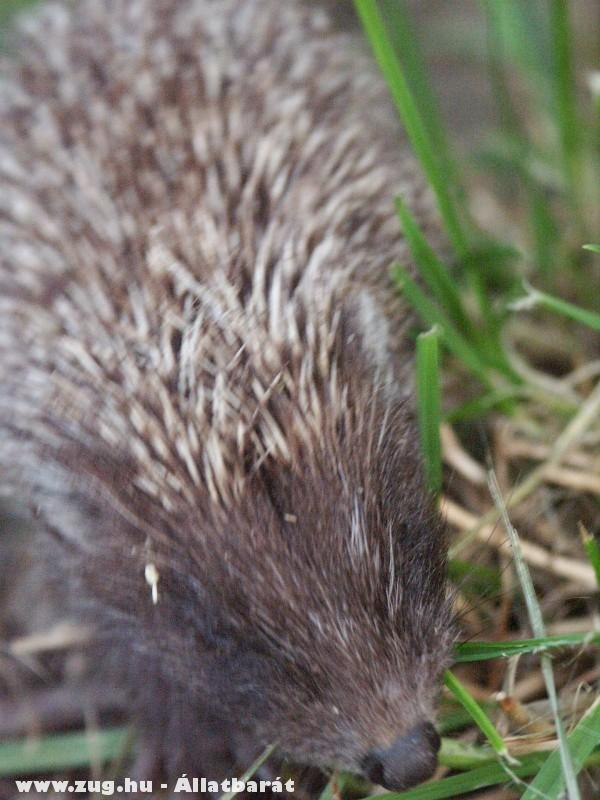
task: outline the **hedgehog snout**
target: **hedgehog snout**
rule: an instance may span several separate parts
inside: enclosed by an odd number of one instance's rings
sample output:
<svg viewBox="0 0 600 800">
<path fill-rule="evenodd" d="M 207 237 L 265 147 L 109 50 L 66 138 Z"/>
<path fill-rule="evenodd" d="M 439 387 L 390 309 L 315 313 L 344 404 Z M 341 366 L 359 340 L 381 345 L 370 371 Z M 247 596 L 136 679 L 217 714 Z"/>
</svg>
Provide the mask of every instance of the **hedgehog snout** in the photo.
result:
<svg viewBox="0 0 600 800">
<path fill-rule="evenodd" d="M 405 790 L 431 777 L 437 766 L 437 756 L 441 742 L 439 735 L 431 723 L 425 722 L 412 727 L 406 734 L 399 737 L 387 748 L 373 748 L 362 761 L 363 773 L 374 783 L 378 784 L 391 791 Z"/>
</svg>

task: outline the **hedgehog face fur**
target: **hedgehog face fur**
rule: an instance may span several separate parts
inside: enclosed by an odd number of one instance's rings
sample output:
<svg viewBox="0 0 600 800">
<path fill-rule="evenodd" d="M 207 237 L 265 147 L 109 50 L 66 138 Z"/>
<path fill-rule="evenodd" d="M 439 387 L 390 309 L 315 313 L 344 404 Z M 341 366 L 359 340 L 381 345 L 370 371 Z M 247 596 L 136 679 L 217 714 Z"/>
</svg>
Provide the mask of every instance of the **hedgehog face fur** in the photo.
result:
<svg viewBox="0 0 600 800">
<path fill-rule="evenodd" d="M 398 191 L 433 237 L 438 225 L 410 155 L 398 154 L 397 133 L 382 86 L 352 37 L 332 31 L 327 16 L 300 3 L 274 0 L 82 0 L 75 8 L 51 3 L 23 24 L 23 58 L 5 63 L 0 97 L 0 364 L 0 459 L 4 481 L 36 511 L 43 573 L 61 599 L 59 612 L 93 624 L 99 665 L 104 679 L 127 686 L 143 728 L 159 739 L 168 771 L 219 770 L 197 728 L 208 719 L 225 735 L 232 760 L 273 740 L 295 762 L 362 771 L 391 788 L 403 788 L 431 774 L 439 740 L 432 727 L 441 671 L 448 661 L 453 634 L 445 585 L 445 536 L 422 482 L 412 407 L 407 319 L 387 275 L 392 261 L 411 262 L 392 210 Z"/>
</svg>

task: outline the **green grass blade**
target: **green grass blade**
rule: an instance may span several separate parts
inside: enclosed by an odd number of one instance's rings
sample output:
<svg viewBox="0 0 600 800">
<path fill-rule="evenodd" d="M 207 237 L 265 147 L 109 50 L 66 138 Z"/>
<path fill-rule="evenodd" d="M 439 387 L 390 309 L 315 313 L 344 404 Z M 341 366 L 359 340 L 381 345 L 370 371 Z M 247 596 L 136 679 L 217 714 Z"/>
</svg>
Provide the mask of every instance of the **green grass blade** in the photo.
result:
<svg viewBox="0 0 600 800">
<path fill-rule="evenodd" d="M 418 35 L 413 26 L 405 0 L 382 0 L 381 5 L 384 16 L 389 22 L 388 26 L 394 48 L 402 64 L 423 122 L 436 153 L 436 157 L 446 179 L 451 180 L 456 190 L 455 195 L 463 196 L 463 189 L 459 186 L 455 167 L 453 163 L 443 121 L 439 112 L 438 105 L 427 76 L 427 68 L 419 46 Z"/>
<path fill-rule="evenodd" d="M 520 128 L 510 91 L 504 66 L 506 61 L 505 52 L 505 46 L 498 6 L 494 0 L 481 0 L 486 19 L 486 41 L 488 68 L 491 86 L 494 94 L 500 124 L 506 134 L 514 137 L 519 134 Z"/>
<path fill-rule="evenodd" d="M 458 255 L 462 257 L 467 251 L 467 241 L 453 200 L 448 189 L 447 180 L 412 93 L 402 68 L 395 54 L 378 7 L 375 0 L 354 0 L 354 4 L 380 68 L 388 84 L 390 91 L 415 153 L 420 161 L 426 176 L 434 192 L 447 233 Z"/>
<path fill-rule="evenodd" d="M 507 60 L 514 65 L 518 65 L 520 72 L 525 76 L 530 76 L 538 92 L 544 91 L 550 66 L 548 32 L 546 23 L 547 15 L 542 3 L 532 0 L 488 0 L 489 10 L 494 14 L 499 36 L 503 42 Z"/>
<path fill-rule="evenodd" d="M 534 184 L 532 180 L 524 176 L 530 209 L 530 226 L 534 242 L 534 251 L 536 263 L 542 273 L 549 274 L 555 265 L 555 256 L 559 234 L 558 228 L 554 218 L 545 192 Z"/>
<path fill-rule="evenodd" d="M 501 406 L 510 413 L 511 403 L 520 393 L 519 387 L 514 387 L 509 389 L 495 390 L 465 402 L 444 414 L 443 418 L 445 422 L 453 423 L 474 420 L 486 414 L 490 411 Z"/>
<path fill-rule="evenodd" d="M 526 295 L 510 304 L 509 308 L 514 311 L 529 310 L 537 306 L 545 307 L 550 310 L 568 317 L 578 322 L 594 329 L 600 331 L 600 314 L 594 312 L 575 305 L 569 302 L 540 291 L 525 283 L 524 287 L 526 291 Z"/>
<path fill-rule="evenodd" d="M 481 280 L 481 261 L 473 251 L 463 259 L 462 264 L 471 277 L 471 283 L 477 287 L 478 298 L 485 297 L 479 304 L 486 312 L 481 314 L 487 325 L 481 332 L 476 330 L 464 308 L 458 291 L 445 266 L 430 247 L 410 211 L 400 198 L 396 198 L 396 206 L 402 227 L 418 270 L 444 313 L 467 340 L 471 341 L 481 352 L 485 351 L 485 359 L 490 366 L 514 379 L 512 372 L 497 341 L 499 321 L 489 305 L 488 291 Z M 480 258 L 484 258 L 483 251 Z"/>
<path fill-rule="evenodd" d="M 111 762 L 122 754 L 129 737 L 129 731 L 123 727 L 92 732 L 80 732 L 49 735 L 36 739 L 31 738 L 6 741 L 0 744 L 0 776 L 23 776 L 84 767 L 88 766 L 91 762 Z"/>
<path fill-rule="evenodd" d="M 426 478 L 429 490 L 437 496 L 441 492 L 442 480 L 442 465 L 440 435 L 440 416 L 439 345 L 439 332 L 434 327 L 431 331 L 419 335 L 417 339 L 417 398 L 419 426 Z"/>
<path fill-rule="evenodd" d="M 575 773 L 579 773 L 583 767 L 586 759 L 600 742 L 600 696 L 581 719 L 568 737 L 568 745 L 572 756 Z M 548 758 L 527 791 L 522 795 L 522 800 L 538 800 L 542 797 L 546 800 L 558 800 L 565 788 L 565 783 L 561 766 L 560 752 L 556 750 Z"/>
<path fill-rule="evenodd" d="M 366 800 L 431 800 L 443 800 L 455 798 L 463 794 L 476 791 L 491 786 L 508 783 L 510 777 L 502 765 L 496 763 L 474 769 L 465 773 L 445 778 L 435 782 L 424 784 L 416 788 L 403 792 L 369 796 Z M 521 764 L 511 769 L 511 773 L 520 778 L 528 777 L 537 772 L 546 758 L 545 754 L 535 753 L 521 758 Z"/>
<path fill-rule="evenodd" d="M 410 211 L 401 198 L 396 198 L 396 207 L 403 231 L 416 264 L 423 279 L 452 321 L 466 334 L 472 332 L 472 326 L 463 308 L 459 293 L 445 266 L 436 255 L 428 243 Z"/>
<path fill-rule="evenodd" d="M 584 525 L 580 521 L 579 526 L 580 532 L 584 548 L 594 570 L 598 587 L 600 588 L 600 547 L 595 537 L 588 532 Z"/>
<path fill-rule="evenodd" d="M 511 49 L 506 47 L 505 37 L 517 29 L 521 35 L 528 30 L 516 17 L 523 11 L 495 0 L 483 0 L 487 24 L 487 46 L 490 77 L 505 142 L 510 142 L 510 157 L 503 165 L 504 176 L 518 176 L 527 197 L 530 225 L 534 248 L 535 261 L 542 272 L 548 273 L 553 266 L 556 258 L 558 231 L 546 192 L 532 173 L 533 144 L 526 136 L 520 119 L 515 109 L 506 69 L 514 66 L 514 60 L 504 51 L 515 48 L 514 36 Z M 506 21 L 507 12 L 515 24 L 507 28 Z M 528 52 L 539 53 L 541 48 L 527 47 Z"/>
<path fill-rule="evenodd" d="M 485 764 L 494 763 L 498 760 L 495 752 L 488 747 L 482 747 L 475 745 L 465 743 L 456 739 L 443 738 L 441 747 L 438 759 L 441 764 L 451 769 L 460 770 L 470 770 Z"/>
<path fill-rule="evenodd" d="M 578 202 L 580 178 L 579 157 L 579 135 L 580 125 L 576 112 L 573 61 L 568 5 L 567 0 L 550 0 L 550 24 L 552 40 L 555 119 L 559 134 L 565 179 L 571 198 L 575 215 L 579 215 Z"/>
<path fill-rule="evenodd" d="M 511 758 L 505 743 L 502 737 L 498 732 L 490 719 L 485 712 L 477 702 L 471 695 L 466 688 L 451 671 L 447 670 L 444 676 L 444 681 L 446 686 L 452 693 L 470 715 L 475 723 L 483 733 L 498 756 L 512 762 Z"/>
<path fill-rule="evenodd" d="M 583 244 L 583 249 L 596 253 L 600 253 L 600 244 L 585 244 L 584 246 Z"/>
<path fill-rule="evenodd" d="M 438 717 L 436 728 L 442 737 L 461 730 L 471 725 L 472 721 L 470 714 L 462 707 L 456 707 L 449 710 L 442 712 Z M 455 740 L 450 740 L 454 742 Z"/>
<path fill-rule="evenodd" d="M 465 728 L 472 724 L 472 719 L 470 715 L 462 706 L 456 705 L 450 707 L 446 701 L 443 704 L 443 710 L 440 712 L 436 726 L 441 737 L 445 737 L 449 734 Z M 474 747 L 474 745 L 467 745 L 463 742 L 459 740 L 442 738 L 442 749 L 445 741 L 448 748 L 450 742 L 463 747 Z M 488 701 L 480 704 L 484 710 L 489 709 L 491 710 L 497 707 L 495 703 Z M 496 758 L 495 754 L 487 748 L 477 748 L 489 754 L 492 753 L 494 759 Z M 479 764 L 474 764 L 471 766 L 476 766 Z"/>
<path fill-rule="evenodd" d="M 486 641 L 479 642 L 475 641 L 464 642 L 457 645 L 454 653 L 456 663 L 461 663 L 501 658 L 506 658 L 523 654 L 538 654 L 561 648 L 582 648 L 592 645 L 600 645 L 600 632 L 590 632 L 588 633 L 576 633 L 539 637 L 521 640 L 492 642 Z"/>
<path fill-rule="evenodd" d="M 392 270 L 392 276 L 410 304 L 417 312 L 425 323 L 430 326 L 438 325 L 445 345 L 470 369 L 474 372 L 485 385 L 489 385 L 488 371 L 485 363 L 465 339 L 452 325 L 445 315 L 424 293 L 404 268 L 396 264 Z"/>
</svg>

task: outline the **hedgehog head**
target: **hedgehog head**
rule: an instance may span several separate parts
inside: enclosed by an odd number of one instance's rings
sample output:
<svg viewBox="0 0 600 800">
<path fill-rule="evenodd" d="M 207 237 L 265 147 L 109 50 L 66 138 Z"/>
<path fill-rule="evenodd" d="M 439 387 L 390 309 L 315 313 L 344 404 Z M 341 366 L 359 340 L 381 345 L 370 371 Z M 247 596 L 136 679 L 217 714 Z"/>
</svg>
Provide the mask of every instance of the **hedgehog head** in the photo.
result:
<svg viewBox="0 0 600 800">
<path fill-rule="evenodd" d="M 266 458 L 248 479 L 243 495 L 229 504 L 211 507 L 201 525 L 218 532 L 219 552 L 203 551 L 201 572 L 190 563 L 179 568 L 190 580 L 185 606 L 190 627 L 198 629 L 203 651 L 194 657 L 202 663 L 201 696 L 215 698 L 215 712 L 240 721 L 252 742 L 276 743 L 281 753 L 292 762 L 357 771 L 390 789 L 401 790 L 430 776 L 436 766 L 439 738 L 433 726 L 443 670 L 449 663 L 454 633 L 446 587 L 445 530 L 421 481 L 421 472 L 410 415 L 403 404 L 386 412 L 375 402 L 359 429 L 340 428 L 326 446 L 309 455 L 300 449 L 288 465 Z M 288 430 L 287 443 L 293 443 L 293 431 Z"/>
</svg>

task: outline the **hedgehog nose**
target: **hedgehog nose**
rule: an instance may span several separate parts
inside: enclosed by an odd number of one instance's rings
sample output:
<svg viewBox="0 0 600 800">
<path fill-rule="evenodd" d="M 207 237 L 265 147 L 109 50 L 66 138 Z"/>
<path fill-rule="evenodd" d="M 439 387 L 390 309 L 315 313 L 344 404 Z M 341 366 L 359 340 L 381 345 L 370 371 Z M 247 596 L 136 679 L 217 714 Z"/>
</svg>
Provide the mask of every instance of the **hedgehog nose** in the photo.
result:
<svg viewBox="0 0 600 800">
<path fill-rule="evenodd" d="M 391 791 L 400 791 L 411 787 L 431 777 L 437 766 L 437 755 L 441 742 L 440 737 L 431 723 L 427 722 L 416 725 L 404 735 L 396 739 L 388 749 L 374 748 L 363 761 L 363 771 L 373 783 L 378 784 Z"/>
</svg>

